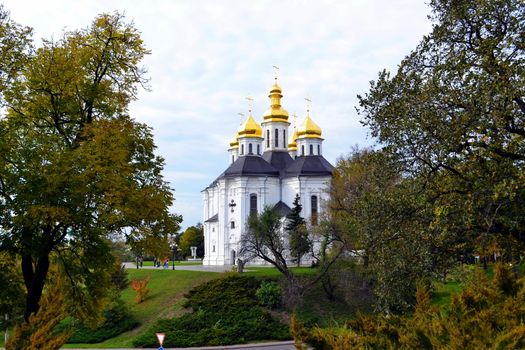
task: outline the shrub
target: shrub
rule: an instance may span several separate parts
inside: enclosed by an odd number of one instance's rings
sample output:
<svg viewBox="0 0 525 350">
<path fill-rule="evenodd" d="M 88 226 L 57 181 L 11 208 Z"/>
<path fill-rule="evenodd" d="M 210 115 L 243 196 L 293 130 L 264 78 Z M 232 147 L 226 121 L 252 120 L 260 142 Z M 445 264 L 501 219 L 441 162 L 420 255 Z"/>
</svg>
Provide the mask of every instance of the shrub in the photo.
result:
<svg viewBox="0 0 525 350">
<path fill-rule="evenodd" d="M 340 327 L 332 328 L 323 328 L 315 327 L 305 330 L 302 324 L 294 322 L 292 330 L 298 342 L 305 342 L 317 349 L 399 349 L 521 349 L 525 348 L 525 327 L 522 322 L 525 317 L 525 278 L 517 279 L 507 266 L 499 265 L 495 270 L 493 280 L 489 281 L 483 272 L 479 272 L 468 284 L 462 292 L 454 297 L 447 312 L 443 312 L 430 303 L 430 294 L 420 286 L 417 295 L 418 302 L 413 314 L 401 316 L 391 315 L 387 317 L 381 315 L 375 316 L 366 316 L 360 315 L 355 319 Z"/>
<path fill-rule="evenodd" d="M 111 274 L 111 279 L 114 286 L 115 286 L 117 290 L 121 291 L 125 289 L 129 286 L 128 274 L 127 270 L 124 265 L 119 262 L 117 262 L 113 271 Z"/>
<path fill-rule="evenodd" d="M 144 278 L 145 279 L 139 280 L 133 280 L 131 283 L 131 288 L 137 292 L 137 294 L 135 298 L 135 302 L 138 304 L 145 300 L 146 297 L 150 290 L 147 288 L 147 284 L 148 284 L 150 280 L 150 276 L 149 275 Z"/>
<path fill-rule="evenodd" d="M 269 281 L 264 281 L 256 292 L 256 296 L 258 300 L 261 305 L 270 308 L 275 308 L 280 305 L 281 301 L 281 287 L 277 283 Z"/>
<path fill-rule="evenodd" d="M 260 285 L 256 278 L 243 276 L 228 275 L 225 277 L 219 278 L 197 286 L 186 295 L 187 300 L 185 306 L 193 308 L 193 312 L 178 318 L 159 320 L 155 325 L 139 336 L 133 342 L 134 347 L 152 347 L 157 345 L 155 332 L 162 332 L 166 333 L 164 344 L 170 347 L 192 347 L 210 345 L 225 345 L 245 343 L 250 341 L 272 339 L 281 340 L 290 338 L 287 326 L 274 319 L 266 312 L 259 307 L 255 294 Z"/>
<path fill-rule="evenodd" d="M 78 321 L 71 321 L 67 324 L 73 328 L 73 334 L 67 343 L 97 343 L 114 337 L 133 328 L 139 324 L 130 313 L 129 309 L 123 301 L 118 299 L 109 305 L 103 313 L 105 320 L 103 324 L 96 328 L 89 327 Z M 68 326 L 66 324 L 62 326 Z"/>
</svg>

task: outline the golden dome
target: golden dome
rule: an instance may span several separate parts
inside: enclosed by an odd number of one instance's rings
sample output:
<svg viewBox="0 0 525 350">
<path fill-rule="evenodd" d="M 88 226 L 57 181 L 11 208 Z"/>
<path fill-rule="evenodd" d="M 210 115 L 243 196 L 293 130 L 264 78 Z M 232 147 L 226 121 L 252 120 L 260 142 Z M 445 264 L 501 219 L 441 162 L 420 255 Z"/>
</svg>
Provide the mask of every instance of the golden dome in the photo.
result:
<svg viewBox="0 0 525 350">
<path fill-rule="evenodd" d="M 297 134 L 298 134 L 298 138 L 321 138 L 322 131 L 320 127 L 315 123 L 313 121 L 309 115 L 308 113 L 305 119 L 301 125 L 299 126 Z"/>
<path fill-rule="evenodd" d="M 297 145 L 296 141 L 298 136 L 297 131 L 295 130 L 291 139 L 291 141 L 288 145 L 288 150 L 291 151 L 296 151 L 297 149 Z"/>
<path fill-rule="evenodd" d="M 288 112 L 282 108 L 281 103 L 282 94 L 282 90 L 280 86 L 275 82 L 272 87 L 270 91 L 269 97 L 271 101 L 271 106 L 263 115 L 264 122 L 276 121 L 279 122 L 288 122 Z"/>
<path fill-rule="evenodd" d="M 230 148 L 238 148 L 239 146 L 239 144 L 238 140 L 239 134 L 237 133 L 229 142 Z"/>
<path fill-rule="evenodd" d="M 250 114 L 248 118 L 239 128 L 238 133 L 238 137 L 257 137 L 262 138 L 262 129 L 260 125 L 256 122 L 251 114 Z"/>
</svg>

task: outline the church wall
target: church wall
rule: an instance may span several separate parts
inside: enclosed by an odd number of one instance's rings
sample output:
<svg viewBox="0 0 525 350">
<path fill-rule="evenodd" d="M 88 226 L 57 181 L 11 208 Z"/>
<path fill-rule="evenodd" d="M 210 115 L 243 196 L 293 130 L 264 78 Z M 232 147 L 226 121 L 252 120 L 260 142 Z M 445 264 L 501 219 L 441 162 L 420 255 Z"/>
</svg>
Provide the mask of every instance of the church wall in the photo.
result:
<svg viewBox="0 0 525 350">
<path fill-rule="evenodd" d="M 318 212 L 320 213 L 324 211 L 323 203 L 329 198 L 327 190 L 331 179 L 329 176 L 321 177 L 311 177 L 302 176 L 298 177 L 295 177 L 283 179 L 283 200 L 291 209 L 293 206 L 293 202 L 297 193 L 300 195 L 302 208 L 302 216 L 308 220 L 311 215 L 311 196 L 315 194 L 318 198 Z"/>
</svg>

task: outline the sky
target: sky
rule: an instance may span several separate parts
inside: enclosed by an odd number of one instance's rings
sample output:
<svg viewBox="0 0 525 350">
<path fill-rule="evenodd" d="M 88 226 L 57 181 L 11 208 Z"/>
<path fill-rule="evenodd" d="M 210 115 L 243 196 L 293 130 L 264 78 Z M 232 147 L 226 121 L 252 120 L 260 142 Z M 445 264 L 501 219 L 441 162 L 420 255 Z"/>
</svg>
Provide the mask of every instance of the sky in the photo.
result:
<svg viewBox="0 0 525 350">
<path fill-rule="evenodd" d="M 150 79 L 150 91 L 142 90 L 130 107 L 130 116 L 152 127 L 158 154 L 166 160 L 164 175 L 174 191 L 175 200 L 172 211 L 183 216 L 182 229 L 202 221 L 202 190 L 227 168 L 229 161 L 227 150 L 229 140 L 235 135 L 240 123 L 239 113 L 248 114 L 248 96 L 253 98 L 252 114 L 258 122 L 269 105 L 268 93 L 275 75 L 272 65 L 278 66 L 278 80 L 283 92 L 282 105 L 291 114 L 297 114 L 299 124 L 306 114 L 305 96 L 311 99 L 310 115 L 322 129 L 324 157 L 334 165 L 339 156 L 348 154 L 354 146 L 367 147 L 375 144 L 367 129 L 362 126 L 356 109 L 358 94 L 365 95 L 379 71 L 386 69 L 394 73 L 400 61 L 431 31 L 430 9 L 423 0 L 343 0 L 339 1 L 243 0 L 220 1 L 216 0 L 74 0 L 2 0 L 16 22 L 33 28 L 35 44 L 40 45 L 42 39 L 59 39 L 64 32 L 88 27 L 97 14 L 119 11 L 140 31 L 146 46 L 152 53 L 142 61 Z"/>
</svg>

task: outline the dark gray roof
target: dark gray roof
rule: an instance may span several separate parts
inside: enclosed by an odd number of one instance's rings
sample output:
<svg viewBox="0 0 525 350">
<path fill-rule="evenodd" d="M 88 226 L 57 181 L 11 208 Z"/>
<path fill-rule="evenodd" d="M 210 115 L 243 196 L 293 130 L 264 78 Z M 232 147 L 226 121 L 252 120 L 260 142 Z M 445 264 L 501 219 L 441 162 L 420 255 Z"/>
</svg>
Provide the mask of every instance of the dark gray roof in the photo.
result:
<svg viewBox="0 0 525 350">
<path fill-rule="evenodd" d="M 286 216 L 287 215 L 291 212 L 291 208 L 288 205 L 281 201 L 280 201 L 272 208 L 276 211 L 282 216 Z"/>
<path fill-rule="evenodd" d="M 289 167 L 285 171 L 284 177 L 301 176 L 299 175 L 312 176 L 330 176 L 333 174 L 334 168 L 323 156 L 316 155 L 314 156 L 303 156 L 297 157 Z"/>
<path fill-rule="evenodd" d="M 221 177 L 250 176 L 279 176 L 279 171 L 259 156 L 248 155 L 240 157 L 225 170 Z"/>
<path fill-rule="evenodd" d="M 279 151 L 272 152 L 265 152 L 262 157 L 254 155 L 241 156 L 233 163 L 216 179 L 205 189 L 215 186 L 219 179 L 241 176 L 268 176 L 284 178 L 298 176 L 332 176 L 334 168 L 323 156 L 303 156 L 292 159 L 287 152 Z"/>
<path fill-rule="evenodd" d="M 280 175 L 283 175 L 286 168 L 294 161 L 287 151 L 269 151 L 264 153 L 262 156 L 265 161 L 266 161 L 276 169 L 280 171 Z"/>
<path fill-rule="evenodd" d="M 213 215 L 212 217 L 205 221 L 206 223 L 211 222 L 217 222 L 218 220 L 218 214 Z"/>
</svg>

